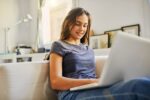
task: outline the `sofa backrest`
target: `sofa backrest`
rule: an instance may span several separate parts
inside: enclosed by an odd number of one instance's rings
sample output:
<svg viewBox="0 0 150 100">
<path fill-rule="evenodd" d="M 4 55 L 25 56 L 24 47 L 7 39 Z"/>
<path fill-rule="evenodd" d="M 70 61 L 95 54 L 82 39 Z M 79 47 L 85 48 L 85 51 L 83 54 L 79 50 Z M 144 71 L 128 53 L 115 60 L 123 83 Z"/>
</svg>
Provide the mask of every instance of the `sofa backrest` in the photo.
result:
<svg viewBox="0 0 150 100">
<path fill-rule="evenodd" d="M 16 63 L 12 63 L 0 64 L 0 100 L 57 100 L 57 95 L 53 89 L 51 89 L 49 81 L 49 62 L 47 61 L 42 61 L 40 62 L 30 62 Z M 107 58 L 107 56 L 96 56 L 96 72 L 99 77 L 99 75 Z"/>
<path fill-rule="evenodd" d="M 0 64 L 0 100 L 48 100 L 45 94 L 45 90 L 44 90 L 48 76 L 48 62 L 47 62 L 41 61 L 43 62 L 32 62 L 14 63 Z"/>
</svg>

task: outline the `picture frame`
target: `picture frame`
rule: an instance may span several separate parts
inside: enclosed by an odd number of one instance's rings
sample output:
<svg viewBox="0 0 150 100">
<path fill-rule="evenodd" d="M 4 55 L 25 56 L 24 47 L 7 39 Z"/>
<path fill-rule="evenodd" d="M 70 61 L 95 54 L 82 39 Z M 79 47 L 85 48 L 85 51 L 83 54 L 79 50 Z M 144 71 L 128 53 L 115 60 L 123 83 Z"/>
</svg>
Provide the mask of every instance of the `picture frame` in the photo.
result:
<svg viewBox="0 0 150 100">
<path fill-rule="evenodd" d="M 89 46 L 93 49 L 99 49 L 104 48 L 108 48 L 108 34 L 102 34 L 98 35 L 94 35 L 90 37 L 89 42 Z"/>
<path fill-rule="evenodd" d="M 115 38 L 116 34 L 120 31 L 122 31 L 121 27 L 120 29 L 116 29 L 103 32 L 105 33 L 103 34 L 108 34 L 108 48 L 110 48 Z"/>
<path fill-rule="evenodd" d="M 127 32 L 134 35 L 140 36 L 140 24 L 136 24 L 132 25 L 126 26 L 121 27 L 122 31 Z"/>
</svg>

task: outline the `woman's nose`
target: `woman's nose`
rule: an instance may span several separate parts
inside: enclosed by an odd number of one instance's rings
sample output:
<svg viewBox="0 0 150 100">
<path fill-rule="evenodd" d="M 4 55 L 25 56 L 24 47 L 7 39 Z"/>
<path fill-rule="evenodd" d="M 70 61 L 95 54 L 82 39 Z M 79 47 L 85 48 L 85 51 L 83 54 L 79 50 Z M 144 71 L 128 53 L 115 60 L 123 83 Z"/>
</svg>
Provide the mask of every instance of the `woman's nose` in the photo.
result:
<svg viewBox="0 0 150 100">
<path fill-rule="evenodd" d="M 84 26 L 80 26 L 80 30 L 84 30 Z"/>
</svg>

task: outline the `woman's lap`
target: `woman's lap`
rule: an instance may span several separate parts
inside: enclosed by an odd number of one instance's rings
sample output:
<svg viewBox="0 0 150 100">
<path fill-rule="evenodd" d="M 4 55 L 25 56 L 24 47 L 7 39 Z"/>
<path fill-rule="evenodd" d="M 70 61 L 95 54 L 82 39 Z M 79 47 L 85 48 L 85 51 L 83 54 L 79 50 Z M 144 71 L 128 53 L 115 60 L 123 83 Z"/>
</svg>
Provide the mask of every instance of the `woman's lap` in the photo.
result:
<svg viewBox="0 0 150 100">
<path fill-rule="evenodd" d="M 73 91 L 67 91 L 60 93 L 59 94 L 59 100 L 150 100 L 150 78 L 148 77 L 144 77 L 142 78 L 136 79 L 125 82 L 120 82 L 111 86 L 103 88 L 99 88 L 84 90 L 77 91 L 71 92 Z"/>
</svg>

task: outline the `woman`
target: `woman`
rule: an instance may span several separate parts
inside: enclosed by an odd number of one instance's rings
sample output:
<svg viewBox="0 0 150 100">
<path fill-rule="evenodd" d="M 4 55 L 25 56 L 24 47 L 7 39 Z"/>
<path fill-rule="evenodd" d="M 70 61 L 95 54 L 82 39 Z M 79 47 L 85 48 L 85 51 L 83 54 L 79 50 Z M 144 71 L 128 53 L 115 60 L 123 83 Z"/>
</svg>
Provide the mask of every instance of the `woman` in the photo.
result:
<svg viewBox="0 0 150 100">
<path fill-rule="evenodd" d="M 142 88 L 143 89 L 137 90 L 140 88 L 136 88 L 136 84 L 145 84 L 145 79 L 138 79 L 134 80 L 124 83 L 118 83 L 113 85 L 106 88 L 99 88 L 86 90 L 71 92 L 73 91 L 69 91 L 70 88 L 87 84 L 91 83 L 98 82 L 98 79 L 96 79 L 94 54 L 92 50 L 87 45 L 91 24 L 91 20 L 90 15 L 85 9 L 81 8 L 74 8 L 69 12 L 64 21 L 62 27 L 61 35 L 60 40 L 53 43 L 52 46 L 50 54 L 50 75 L 51 87 L 56 90 L 58 90 L 58 96 L 59 100 L 100 100 L 98 99 L 105 100 L 105 99 L 112 100 L 116 99 L 119 100 L 123 100 L 123 99 L 127 100 L 132 99 L 137 100 L 136 98 L 148 100 L 149 99 L 150 100 L 150 96 L 149 98 L 150 92 L 148 95 L 147 89 L 143 90 L 145 85 Z M 146 84 L 146 86 L 150 86 L 149 84 Z"/>
</svg>

